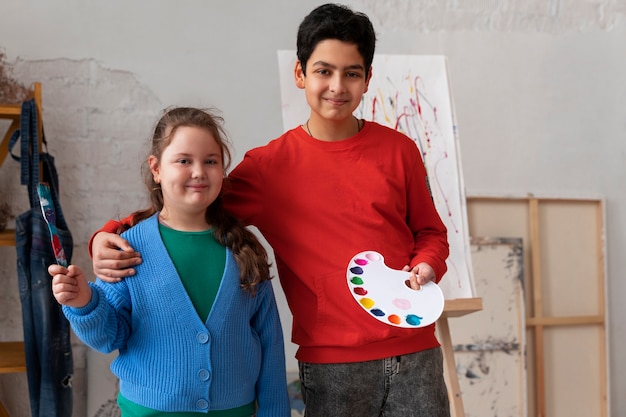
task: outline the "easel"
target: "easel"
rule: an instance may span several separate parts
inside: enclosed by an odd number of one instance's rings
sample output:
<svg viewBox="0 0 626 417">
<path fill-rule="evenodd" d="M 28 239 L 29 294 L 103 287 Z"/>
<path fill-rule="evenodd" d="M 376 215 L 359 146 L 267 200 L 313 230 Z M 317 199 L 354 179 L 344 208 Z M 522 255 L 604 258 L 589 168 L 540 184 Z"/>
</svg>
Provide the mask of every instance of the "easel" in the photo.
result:
<svg viewBox="0 0 626 417">
<path fill-rule="evenodd" d="M 448 387 L 451 415 L 453 417 L 465 417 L 465 415 L 460 387 L 457 374 L 453 346 L 451 339 L 448 318 L 456 317 L 460 317 L 483 309 L 482 298 L 464 298 L 460 299 L 445 300 L 444 308 L 444 312 L 437 322 L 436 326 L 438 330 L 439 337 L 442 347 L 444 363 L 444 371 Z"/>
</svg>

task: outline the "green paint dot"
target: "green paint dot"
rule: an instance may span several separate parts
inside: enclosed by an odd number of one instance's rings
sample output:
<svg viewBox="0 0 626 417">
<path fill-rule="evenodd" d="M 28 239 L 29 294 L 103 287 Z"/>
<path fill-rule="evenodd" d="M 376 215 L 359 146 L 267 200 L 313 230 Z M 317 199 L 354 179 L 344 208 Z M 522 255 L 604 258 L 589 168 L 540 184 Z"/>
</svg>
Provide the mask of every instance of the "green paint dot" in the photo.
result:
<svg viewBox="0 0 626 417">
<path fill-rule="evenodd" d="M 352 283 L 356 285 L 360 285 L 363 284 L 363 280 L 359 277 L 354 276 L 351 280 Z"/>
</svg>

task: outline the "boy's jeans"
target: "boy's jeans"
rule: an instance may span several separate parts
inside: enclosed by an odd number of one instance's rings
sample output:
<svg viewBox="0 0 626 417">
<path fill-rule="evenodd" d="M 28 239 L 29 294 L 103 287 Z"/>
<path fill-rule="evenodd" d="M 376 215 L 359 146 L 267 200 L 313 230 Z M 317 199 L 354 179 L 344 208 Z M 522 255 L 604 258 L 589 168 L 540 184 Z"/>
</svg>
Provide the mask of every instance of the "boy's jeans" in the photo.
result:
<svg viewBox="0 0 626 417">
<path fill-rule="evenodd" d="M 424 351 L 380 360 L 363 362 L 332 364 L 321 364 L 299 363 L 299 370 L 306 417 L 450 417 L 450 411 L 447 390 L 443 374 L 443 357 L 440 347 Z"/>
</svg>

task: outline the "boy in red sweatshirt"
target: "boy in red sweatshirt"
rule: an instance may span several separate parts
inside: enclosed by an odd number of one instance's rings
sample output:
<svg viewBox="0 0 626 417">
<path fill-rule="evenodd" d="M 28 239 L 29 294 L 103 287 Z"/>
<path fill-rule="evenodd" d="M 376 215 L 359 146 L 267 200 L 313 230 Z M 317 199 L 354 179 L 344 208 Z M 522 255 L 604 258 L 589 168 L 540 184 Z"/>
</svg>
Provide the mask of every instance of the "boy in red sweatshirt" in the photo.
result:
<svg viewBox="0 0 626 417">
<path fill-rule="evenodd" d="M 346 267 L 355 254 L 368 250 L 380 252 L 389 268 L 410 270 L 411 285 L 416 288 L 428 281 L 438 282 L 446 271 L 446 259 L 449 253 L 446 229 L 433 204 L 420 151 L 410 138 L 392 129 L 352 116 L 370 82 L 376 35 L 368 17 L 341 5 L 327 4 L 314 9 L 300 24 L 297 39 L 297 61 L 294 72 L 296 86 L 304 90 L 311 111 L 308 120 L 264 146 L 250 150 L 228 177 L 229 186 L 222 196 L 226 208 L 247 224 L 256 226 L 274 250 L 279 277 L 293 316 L 292 340 L 299 346 L 297 353 L 306 417 L 446 417 L 450 415 L 447 392 L 443 376 L 443 360 L 434 325 L 420 328 L 404 328 L 388 325 L 368 316 L 354 300 L 346 282 Z M 93 240 L 94 271 L 100 278 L 113 280 L 133 274 L 132 266 L 140 262 L 139 255 L 114 233 L 98 233 Z M 115 233 L 119 223 L 111 221 L 101 231 Z"/>
</svg>

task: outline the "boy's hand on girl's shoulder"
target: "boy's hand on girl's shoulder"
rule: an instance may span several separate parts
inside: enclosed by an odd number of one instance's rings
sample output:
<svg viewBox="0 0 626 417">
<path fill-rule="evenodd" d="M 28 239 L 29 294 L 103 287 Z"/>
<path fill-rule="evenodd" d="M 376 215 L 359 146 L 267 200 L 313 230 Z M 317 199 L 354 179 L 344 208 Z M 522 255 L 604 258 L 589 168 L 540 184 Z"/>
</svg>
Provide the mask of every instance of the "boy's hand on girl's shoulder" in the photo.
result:
<svg viewBox="0 0 626 417">
<path fill-rule="evenodd" d="M 99 232 L 94 237 L 92 242 L 93 268 L 94 274 L 102 280 L 106 282 L 118 282 L 122 279 L 134 275 L 136 271 L 133 267 L 141 263 L 141 256 L 129 245 L 127 241 L 115 233 Z"/>
<path fill-rule="evenodd" d="M 91 299 L 92 291 L 82 270 L 78 267 L 70 264 L 67 268 L 61 265 L 53 264 L 48 267 L 48 272 L 53 276 L 52 283 L 52 291 L 55 298 L 59 303 L 70 307 L 81 308 L 88 304 Z"/>
<path fill-rule="evenodd" d="M 421 287 L 423 285 L 430 281 L 436 282 L 436 277 L 433 269 L 430 265 L 425 262 L 421 262 L 411 269 L 408 265 L 403 268 L 403 272 L 404 271 L 410 272 L 409 283 L 411 288 L 418 291 Z"/>
</svg>

